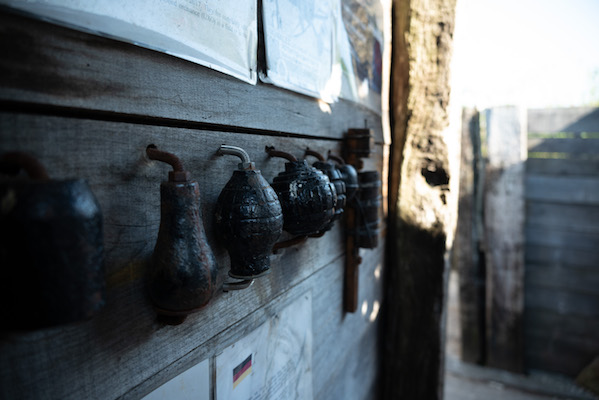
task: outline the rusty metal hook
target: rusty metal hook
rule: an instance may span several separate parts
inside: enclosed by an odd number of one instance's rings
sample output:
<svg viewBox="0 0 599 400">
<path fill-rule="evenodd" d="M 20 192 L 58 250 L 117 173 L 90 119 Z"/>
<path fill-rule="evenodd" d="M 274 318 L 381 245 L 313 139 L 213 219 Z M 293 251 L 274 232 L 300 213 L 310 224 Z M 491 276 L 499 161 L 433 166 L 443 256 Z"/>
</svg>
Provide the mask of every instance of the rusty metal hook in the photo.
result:
<svg viewBox="0 0 599 400">
<path fill-rule="evenodd" d="M 46 181 L 50 179 L 45 167 L 34 157 L 24 152 L 6 152 L 0 159 L 0 170 L 12 174 L 17 174 L 22 168 L 26 172 L 31 179 L 42 181 Z"/>
<path fill-rule="evenodd" d="M 296 162 L 298 161 L 296 157 L 289 153 L 281 151 L 275 150 L 274 146 L 266 146 L 265 149 L 266 153 L 271 157 L 278 157 L 286 159 L 291 162 Z"/>
<path fill-rule="evenodd" d="M 318 152 L 314 150 L 312 150 L 308 147 L 305 151 L 305 156 L 311 156 L 315 157 L 320 161 L 324 162 L 326 161 L 324 157 Z"/>
</svg>

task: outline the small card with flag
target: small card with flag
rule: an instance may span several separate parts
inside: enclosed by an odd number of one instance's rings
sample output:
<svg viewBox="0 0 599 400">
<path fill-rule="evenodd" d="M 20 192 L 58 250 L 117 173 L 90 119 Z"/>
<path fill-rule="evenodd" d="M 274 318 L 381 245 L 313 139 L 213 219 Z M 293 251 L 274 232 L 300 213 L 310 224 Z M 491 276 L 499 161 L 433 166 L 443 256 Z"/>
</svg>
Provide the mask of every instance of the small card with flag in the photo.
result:
<svg viewBox="0 0 599 400">
<path fill-rule="evenodd" d="M 252 368 L 252 353 L 246 359 L 233 369 L 233 388 L 235 389 L 243 380 L 246 377 L 251 373 Z"/>
</svg>

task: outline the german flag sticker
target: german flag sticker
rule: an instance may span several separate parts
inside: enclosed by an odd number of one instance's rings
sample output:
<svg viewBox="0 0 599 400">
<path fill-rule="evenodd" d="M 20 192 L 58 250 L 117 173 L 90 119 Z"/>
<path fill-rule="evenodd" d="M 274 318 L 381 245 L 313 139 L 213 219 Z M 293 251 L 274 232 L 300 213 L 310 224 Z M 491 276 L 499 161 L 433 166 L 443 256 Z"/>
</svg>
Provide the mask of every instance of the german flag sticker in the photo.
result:
<svg viewBox="0 0 599 400">
<path fill-rule="evenodd" d="M 233 389 L 246 377 L 251 373 L 252 361 L 252 355 L 250 354 L 243 362 L 233 369 Z"/>
</svg>

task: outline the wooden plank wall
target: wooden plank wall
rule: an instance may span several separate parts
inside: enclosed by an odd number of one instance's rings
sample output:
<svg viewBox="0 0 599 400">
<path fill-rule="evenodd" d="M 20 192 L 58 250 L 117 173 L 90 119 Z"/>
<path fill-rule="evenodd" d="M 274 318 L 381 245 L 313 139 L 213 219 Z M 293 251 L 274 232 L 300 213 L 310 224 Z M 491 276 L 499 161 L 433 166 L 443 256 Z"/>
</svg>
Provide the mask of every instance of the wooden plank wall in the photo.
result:
<svg viewBox="0 0 599 400">
<path fill-rule="evenodd" d="M 526 364 L 528 368 L 554 371 L 574 376 L 599 353 L 599 227 L 599 108 L 571 108 L 567 109 L 531 109 L 528 113 L 528 159 L 526 167 L 526 269 L 525 280 L 526 288 L 525 311 Z"/>
<path fill-rule="evenodd" d="M 523 350 L 524 273 L 524 223 L 525 215 L 524 192 L 524 164 L 526 157 L 526 134 L 525 113 L 517 107 L 505 106 L 486 110 L 486 141 L 488 157 L 485 167 L 484 224 L 486 269 L 487 319 L 487 358 L 488 365 L 522 373 L 524 369 Z"/>
<path fill-rule="evenodd" d="M 0 338 L 0 398 L 90 399 L 139 398 L 199 362 L 213 357 L 298 297 L 311 291 L 313 308 L 313 393 L 317 399 L 373 399 L 378 375 L 378 312 L 381 305 L 384 242 L 375 250 L 361 250 L 359 313 L 343 314 L 344 227 L 339 223 L 321 239 L 310 239 L 303 245 L 287 249 L 272 257 L 272 274 L 256 281 L 252 288 L 241 292 L 217 293 L 209 306 L 176 327 L 158 323 L 143 289 L 144 268 L 153 248 L 159 224 L 159 183 L 166 178 L 168 166 L 149 161 L 143 152 L 150 142 L 179 156 L 200 186 L 206 230 L 219 264 L 218 285 L 225 281 L 229 261 L 223 246 L 214 235 L 212 218 L 216 198 L 238 163 L 234 158 L 214 156 L 221 143 L 243 145 L 269 182 L 283 168 L 284 160 L 267 158 L 263 148 L 270 144 L 301 157 L 307 146 L 316 150 L 340 152 L 344 132 L 351 128 L 367 126 L 375 131 L 375 151 L 364 167 L 384 171 L 388 144 L 383 143 L 380 115 L 344 100 L 329 106 L 307 97 L 261 84 L 252 86 L 194 64 L 134 46 L 59 27 L 1 11 L 0 24 L 0 151 L 24 150 L 40 158 L 53 178 L 86 177 L 104 212 L 107 281 L 107 307 L 92 320 L 33 332 L 4 333 Z"/>
</svg>

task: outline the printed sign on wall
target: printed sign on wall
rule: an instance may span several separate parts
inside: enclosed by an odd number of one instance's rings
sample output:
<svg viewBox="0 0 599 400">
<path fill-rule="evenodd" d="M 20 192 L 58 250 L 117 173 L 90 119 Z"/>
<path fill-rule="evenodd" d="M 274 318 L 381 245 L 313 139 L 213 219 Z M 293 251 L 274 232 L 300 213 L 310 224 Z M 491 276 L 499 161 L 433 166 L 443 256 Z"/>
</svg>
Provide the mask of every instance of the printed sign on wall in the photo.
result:
<svg viewBox="0 0 599 400">
<path fill-rule="evenodd" d="M 312 332 L 311 293 L 306 293 L 258 328 L 224 350 L 216 359 L 216 399 L 221 400 L 312 399 Z"/>
<path fill-rule="evenodd" d="M 182 58 L 236 77 L 247 82 L 255 84 L 257 80 L 257 0 L 245 0 L 241 2 L 234 0 L 45 0 L 0 0 L 0 3 L 60 24 L 128 42 Z"/>
<path fill-rule="evenodd" d="M 204 360 L 156 389 L 146 396 L 141 399 L 143 400 L 210 400 L 210 385 L 209 360 Z"/>
</svg>

